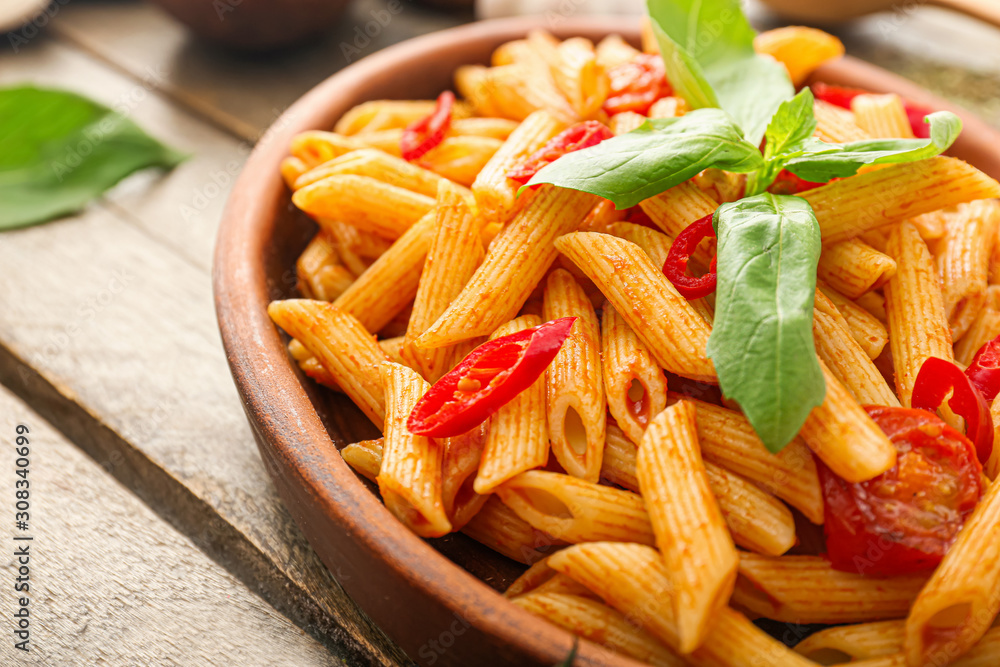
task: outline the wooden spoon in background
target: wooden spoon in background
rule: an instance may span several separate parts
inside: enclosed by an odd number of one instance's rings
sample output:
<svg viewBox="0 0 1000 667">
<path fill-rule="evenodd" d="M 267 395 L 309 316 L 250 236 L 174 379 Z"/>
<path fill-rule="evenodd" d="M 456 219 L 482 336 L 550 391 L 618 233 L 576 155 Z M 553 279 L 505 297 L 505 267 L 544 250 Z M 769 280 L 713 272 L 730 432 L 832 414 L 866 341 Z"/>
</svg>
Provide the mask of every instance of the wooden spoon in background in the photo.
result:
<svg viewBox="0 0 1000 667">
<path fill-rule="evenodd" d="M 845 21 L 875 12 L 891 10 L 901 4 L 900 0 L 760 0 L 768 7 L 787 19 L 809 23 L 836 23 Z M 954 10 L 1000 27 L 1000 3 L 996 0 L 922 0 L 926 4 Z"/>
<path fill-rule="evenodd" d="M 20 27 L 43 12 L 51 0 L 1 0 L 0 5 L 0 33 L 11 31 Z"/>
</svg>

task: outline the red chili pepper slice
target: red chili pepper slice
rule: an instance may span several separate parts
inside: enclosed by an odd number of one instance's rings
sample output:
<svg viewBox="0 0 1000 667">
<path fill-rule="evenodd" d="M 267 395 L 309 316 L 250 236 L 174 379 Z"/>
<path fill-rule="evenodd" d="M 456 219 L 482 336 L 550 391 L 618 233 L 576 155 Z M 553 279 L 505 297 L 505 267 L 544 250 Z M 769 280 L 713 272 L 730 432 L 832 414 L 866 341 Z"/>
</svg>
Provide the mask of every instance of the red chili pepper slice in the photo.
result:
<svg viewBox="0 0 1000 667">
<path fill-rule="evenodd" d="M 610 83 L 609 93 L 602 109 L 609 115 L 630 111 L 646 115 L 653 102 L 672 93 L 672 89 L 666 79 L 664 66 L 661 56 L 654 54 L 640 54 L 632 60 L 612 68 L 608 72 Z"/>
<path fill-rule="evenodd" d="M 694 221 L 676 237 L 670 249 L 662 270 L 664 274 L 682 296 L 689 300 L 700 298 L 712 293 L 715 289 L 717 280 L 716 269 L 717 258 L 713 258 L 708 273 L 700 277 L 693 277 L 686 274 L 687 267 L 690 256 L 701 241 L 706 238 L 716 236 L 712 225 L 713 213 Z"/>
<path fill-rule="evenodd" d="M 614 136 L 609 128 L 597 121 L 586 121 L 571 127 L 552 138 L 541 148 L 527 158 L 519 165 L 507 172 L 506 177 L 524 185 L 541 169 L 565 154 L 593 146 L 604 140 Z"/>
<path fill-rule="evenodd" d="M 439 95 L 435 109 L 432 113 L 406 127 L 400 141 L 401 156 L 408 161 L 416 160 L 441 143 L 450 125 L 455 98 L 454 94 L 448 90 Z"/>
<path fill-rule="evenodd" d="M 942 405 L 949 391 L 953 391 L 948 403 L 949 407 L 966 420 L 966 436 L 974 443 L 979 461 L 984 464 L 989 458 L 993 448 L 994 431 L 989 406 L 982 394 L 966 374 L 961 371 L 954 363 L 930 356 L 922 365 L 914 383 L 911 402 L 913 408 L 935 411 Z"/>
<path fill-rule="evenodd" d="M 862 89 L 836 86 L 818 82 L 810 85 L 815 98 L 846 109 L 851 109 L 851 103 L 854 97 L 863 94 L 868 94 L 872 92 Z M 904 99 L 903 104 L 914 136 L 918 138 L 930 138 L 930 126 L 924 122 L 924 118 L 934 111 L 924 106 Z"/>
<path fill-rule="evenodd" d="M 978 350 L 969 366 L 965 369 L 965 374 L 980 391 L 987 402 L 991 402 L 1000 392 L 1000 335 L 985 344 Z"/>
<path fill-rule="evenodd" d="M 783 169 L 779 173 L 772 184 L 766 189 L 773 194 L 794 195 L 824 185 L 825 183 L 807 181 L 787 170 Z"/>
<path fill-rule="evenodd" d="M 435 437 L 454 437 L 474 428 L 532 384 L 545 370 L 554 358 L 569 334 L 576 317 L 567 317 L 558 319 L 487 342 L 474 349 L 453 369 L 437 381 L 416 404 L 408 417 L 407 428 L 414 434 Z"/>
</svg>

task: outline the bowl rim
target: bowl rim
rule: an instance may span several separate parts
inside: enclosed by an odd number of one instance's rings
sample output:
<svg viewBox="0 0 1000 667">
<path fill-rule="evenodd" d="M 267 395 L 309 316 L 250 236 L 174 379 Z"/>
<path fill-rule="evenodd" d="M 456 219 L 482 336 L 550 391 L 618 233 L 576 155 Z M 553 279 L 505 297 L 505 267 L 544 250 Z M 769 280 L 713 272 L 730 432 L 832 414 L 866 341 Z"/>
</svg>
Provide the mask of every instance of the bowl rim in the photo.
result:
<svg viewBox="0 0 1000 667">
<path fill-rule="evenodd" d="M 250 155 L 228 199 L 219 228 L 213 270 L 216 311 L 225 352 L 243 405 L 260 441 L 294 473 L 296 479 L 281 482 L 301 485 L 321 511 L 340 525 L 364 551 L 377 556 L 417 590 L 492 637 L 550 665 L 565 658 L 575 641 L 570 632 L 539 620 L 515 605 L 402 526 L 342 459 L 294 370 L 278 331 L 265 312 L 270 293 L 265 263 L 267 242 L 275 232 L 275 216 L 268 213 L 288 204 L 289 194 L 277 168 L 293 136 L 305 130 L 330 128 L 324 106 L 341 92 L 411 59 L 480 40 L 514 39 L 543 26 L 558 34 L 618 34 L 635 39 L 639 31 L 635 17 L 561 17 L 556 25 L 540 16 L 480 21 L 410 39 L 364 57 L 327 78 L 296 101 L 266 131 Z M 881 68 L 848 57 L 823 67 L 814 78 L 834 83 L 864 87 L 879 93 L 893 91 L 935 108 L 954 110 L 964 119 L 967 136 L 993 135 L 992 146 L 1000 146 L 1000 134 L 968 112 Z M 619 654 L 609 660 L 607 652 L 581 641 L 578 654 L 581 663 L 627 665 L 642 664 Z M 991 162 L 990 174 L 1000 178 L 1000 149 L 984 149 L 970 163 Z M 272 478 L 282 473 L 264 457 Z M 308 528 L 299 524 L 311 541 Z"/>
</svg>

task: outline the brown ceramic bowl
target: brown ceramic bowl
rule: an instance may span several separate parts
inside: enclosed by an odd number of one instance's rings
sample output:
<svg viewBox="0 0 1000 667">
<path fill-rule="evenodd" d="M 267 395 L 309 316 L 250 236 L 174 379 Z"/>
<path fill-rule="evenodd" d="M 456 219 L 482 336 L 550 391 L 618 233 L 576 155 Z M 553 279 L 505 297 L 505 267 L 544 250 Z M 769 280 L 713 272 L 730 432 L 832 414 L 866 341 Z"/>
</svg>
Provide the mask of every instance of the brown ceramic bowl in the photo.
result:
<svg viewBox="0 0 1000 667">
<path fill-rule="evenodd" d="M 245 51 L 262 51 L 289 46 L 309 40 L 329 28 L 345 9 L 349 0 L 153 0 L 199 36 L 227 47 Z"/>
<path fill-rule="evenodd" d="M 294 295 L 294 261 L 316 227 L 293 207 L 278 170 L 293 135 L 305 130 L 330 128 L 341 114 L 360 102 L 380 98 L 432 98 L 451 85 L 451 74 L 458 65 L 487 62 L 494 47 L 544 26 L 560 37 L 580 35 L 596 40 L 613 31 L 636 40 L 636 22 L 619 18 L 568 18 L 554 25 L 541 19 L 519 18 L 476 23 L 411 40 L 370 56 L 326 80 L 289 108 L 251 155 L 231 195 L 219 233 L 214 275 L 218 318 L 231 369 L 270 474 L 290 512 L 329 569 L 337 573 L 344 588 L 384 631 L 414 659 L 425 665 L 552 665 L 566 658 L 574 642 L 569 634 L 532 617 L 497 593 L 523 568 L 460 535 L 427 542 L 410 533 L 385 509 L 371 487 L 354 474 L 335 449 L 373 434 L 371 424 L 346 398 L 319 388 L 302 376 L 288 356 L 281 336 L 265 312 L 270 300 Z M 965 119 L 965 131 L 952 152 L 1000 179 L 1000 135 L 969 114 L 884 71 L 848 58 L 824 68 L 818 77 L 827 82 L 897 92 L 935 108 L 954 109 Z M 575 665 L 637 665 L 589 643 L 582 643 Z"/>
</svg>

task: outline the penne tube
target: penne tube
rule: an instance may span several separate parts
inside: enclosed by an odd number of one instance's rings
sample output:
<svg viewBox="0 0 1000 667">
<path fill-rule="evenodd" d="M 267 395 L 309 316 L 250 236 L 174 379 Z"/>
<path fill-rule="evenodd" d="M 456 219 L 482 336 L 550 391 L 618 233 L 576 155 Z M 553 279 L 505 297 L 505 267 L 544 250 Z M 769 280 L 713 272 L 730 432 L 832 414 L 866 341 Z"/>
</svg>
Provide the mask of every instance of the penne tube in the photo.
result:
<svg viewBox="0 0 1000 667">
<path fill-rule="evenodd" d="M 353 226 L 360 230 L 374 233 L 391 239 L 397 238 L 433 208 L 435 202 L 432 198 L 366 176 L 346 175 L 335 175 L 296 190 L 292 198 L 295 205 L 321 222 L 325 218 L 338 220 Z"/>
<path fill-rule="evenodd" d="M 895 371 L 896 391 L 903 406 L 909 407 L 915 379 L 924 361 L 931 356 L 950 361 L 954 360 L 951 333 L 945 313 L 938 277 L 925 244 L 911 223 L 905 222 L 893 229 L 889 237 L 887 251 L 897 264 L 897 273 L 884 287 L 891 350 Z"/>
<path fill-rule="evenodd" d="M 699 189 L 719 204 L 737 201 L 745 195 L 746 174 L 733 173 L 714 168 L 709 168 L 694 176 L 691 180 Z"/>
<path fill-rule="evenodd" d="M 964 162 L 951 157 L 937 157 L 912 163 L 888 165 L 881 169 L 845 178 L 805 192 L 799 195 L 809 202 L 819 222 L 823 243 L 829 244 L 850 239 L 867 231 L 902 221 L 911 217 L 968 201 L 1000 197 L 1000 183 Z"/>
<path fill-rule="evenodd" d="M 795 651 L 820 664 L 831 664 L 852 662 L 896 654 L 903 650 L 903 643 L 905 620 L 889 620 L 825 628 L 807 637 L 795 646 Z"/>
<path fill-rule="evenodd" d="M 799 434 L 813 452 L 836 474 L 850 483 L 862 482 L 877 476 L 895 465 L 897 456 L 896 448 L 841 383 L 821 360 L 821 365 L 826 382 L 826 395 L 822 404 L 811 411 Z"/>
<path fill-rule="evenodd" d="M 574 595 L 551 592 L 534 592 L 528 595 L 514 599 L 514 603 L 529 612 L 603 647 L 611 657 L 622 653 L 654 667 L 685 667 L 687 662 L 650 635 L 635 627 L 627 617 L 598 601 Z"/>
<path fill-rule="evenodd" d="M 686 102 L 683 98 L 672 96 L 668 96 L 655 101 L 650 107 L 648 113 L 648 118 L 672 118 L 682 116 L 690 110 Z"/>
<path fill-rule="evenodd" d="M 660 53 L 658 41 L 650 20 L 647 16 L 643 15 L 640 19 L 640 40 L 643 53 L 658 54 Z"/>
<path fill-rule="evenodd" d="M 293 189 L 296 182 L 301 176 L 309 170 L 309 166 L 300 158 L 294 156 L 290 156 L 283 159 L 280 165 L 280 172 L 283 180 L 289 189 Z"/>
<path fill-rule="evenodd" d="M 348 153 L 317 166 L 301 176 L 295 183 L 295 188 L 299 189 L 328 177 L 339 175 L 353 175 L 369 177 L 387 183 L 398 186 L 429 197 L 436 197 L 439 184 L 445 179 L 440 175 L 382 151 L 371 148 L 365 148 Z"/>
<path fill-rule="evenodd" d="M 945 234 L 945 225 L 948 215 L 955 208 L 951 207 L 949 208 L 923 214 L 910 218 L 908 221 L 916 227 L 922 238 L 927 242 L 933 241 L 942 238 Z"/>
<path fill-rule="evenodd" d="M 293 338 L 288 345 L 290 354 L 295 358 L 301 370 L 310 378 L 337 392 L 343 393 L 332 374 L 300 342 Z M 399 353 L 402 343 L 402 339 L 397 338 L 379 339 L 378 344 L 389 360 L 406 365 Z"/>
<path fill-rule="evenodd" d="M 526 159 L 567 126 L 547 111 L 541 110 L 532 114 L 517 127 L 483 167 L 471 186 L 481 215 L 489 222 L 506 223 L 514 213 L 530 199 L 531 192 L 517 196 L 519 184 L 507 178 L 506 173 Z"/>
<path fill-rule="evenodd" d="M 934 667 L 938 665 L 948 665 L 948 667 L 994 667 L 1000 663 L 1000 629 L 994 628 L 987 632 L 981 640 L 966 653 L 955 658 L 953 654 L 953 647 L 949 646 L 940 653 L 936 654 L 928 664 Z M 910 667 L 904 652 L 890 655 L 858 661 L 851 663 L 853 667 Z"/>
<path fill-rule="evenodd" d="M 334 132 L 347 136 L 391 129 L 404 128 L 429 115 L 436 109 L 435 100 L 372 100 L 355 106 L 349 110 L 339 119 L 334 128 Z M 454 118 L 463 118 L 470 116 L 470 110 L 465 102 L 456 102 L 452 112 Z"/>
<path fill-rule="evenodd" d="M 633 443 L 639 443 L 651 419 L 666 407 L 667 385 L 666 378 L 654 361 L 648 349 L 610 303 L 605 302 L 602 309 L 601 339 L 602 343 L 601 355 L 604 384 L 607 400 L 608 409 L 617 424 Z"/>
<path fill-rule="evenodd" d="M 836 307 L 821 291 L 817 290 L 813 327 L 815 347 L 819 357 L 860 405 L 882 405 L 899 407 L 899 401 L 875 365 L 854 338 L 845 320 Z"/>
<path fill-rule="evenodd" d="M 520 474 L 495 489 L 495 494 L 521 518 L 534 527 L 558 539 L 573 543 L 605 540 L 653 544 L 654 539 L 648 516 L 641 497 L 633 493 L 585 481 L 568 475 L 540 470 L 533 470 Z"/>
<path fill-rule="evenodd" d="M 354 274 L 341 263 L 335 243 L 329 234 L 321 231 L 312 239 L 296 262 L 297 290 L 306 298 L 324 301 L 333 301 L 348 288 L 355 278 Z"/>
<path fill-rule="evenodd" d="M 624 220 L 627 214 L 627 210 L 619 210 L 615 208 L 614 203 L 606 199 L 600 199 L 593 207 L 579 227 L 579 231 L 588 231 L 607 232 L 608 227 L 612 224 Z"/>
<path fill-rule="evenodd" d="M 841 57 L 844 53 L 844 46 L 836 37 L 818 29 L 799 26 L 787 26 L 766 31 L 757 35 L 754 40 L 754 49 L 759 53 L 771 56 L 785 66 L 793 83 L 797 87 L 801 86 L 816 69 L 825 62 Z"/>
<path fill-rule="evenodd" d="M 936 260 L 944 309 L 952 330 L 952 340 L 960 340 L 967 331 L 985 303 L 989 263 L 1000 224 L 1000 203 L 996 200 L 983 200 L 961 205 L 955 213 L 946 216 L 946 233 L 938 249 Z"/>
<path fill-rule="evenodd" d="M 381 467 L 384 445 L 384 437 L 374 440 L 366 440 L 348 445 L 340 451 L 342 457 L 355 471 L 374 483 Z"/>
<path fill-rule="evenodd" d="M 510 119 L 482 117 L 474 117 L 472 118 L 454 119 L 451 123 L 446 137 L 453 136 L 473 136 L 504 140 L 518 127 L 519 123 Z"/>
<path fill-rule="evenodd" d="M 268 314 L 274 322 L 291 336 L 301 342 L 322 364 L 338 385 L 377 427 L 383 429 L 385 417 L 385 398 L 380 370 L 381 365 L 389 361 L 386 355 L 376 343 L 374 338 L 357 319 L 329 303 L 299 299 L 272 302 L 268 308 Z"/>
<path fill-rule="evenodd" d="M 969 330 L 955 346 L 955 359 L 964 366 L 968 366 L 979 349 L 985 344 L 1000 334 L 1000 286 L 990 285 L 986 290 L 983 306 L 971 325 Z"/>
<path fill-rule="evenodd" d="M 609 120 L 609 127 L 615 135 L 619 135 L 624 134 L 638 128 L 646 121 L 646 117 L 640 114 L 630 111 L 626 111 L 614 115 Z"/>
<path fill-rule="evenodd" d="M 376 481 L 386 506 L 398 519 L 421 537 L 438 537 L 451 532 L 452 528 L 446 513 L 442 496 L 442 446 L 431 438 L 410 433 L 406 426 L 406 421 L 415 404 L 430 386 L 418 374 L 402 365 L 390 362 L 382 365 L 381 372 L 385 389 L 386 413 L 382 461 Z"/>
<path fill-rule="evenodd" d="M 682 400 L 663 410 L 649 425 L 638 448 L 636 474 L 658 547 L 666 565 L 678 634 L 679 648 L 682 653 L 690 653 L 703 643 L 714 616 L 726 605 L 734 585 L 739 558 L 717 502 L 711 490 L 698 444 L 695 404 Z"/>
<path fill-rule="evenodd" d="M 357 139 L 332 132 L 314 130 L 297 134 L 291 142 L 290 151 L 292 156 L 300 160 L 308 169 L 312 169 L 322 164 L 355 150 L 366 148 L 366 143 Z"/>
<path fill-rule="evenodd" d="M 504 143 L 501 139 L 482 136 L 462 135 L 448 137 L 417 160 L 421 167 L 464 186 L 471 186 L 483 168 Z"/>
<path fill-rule="evenodd" d="M 815 524 L 823 524 L 823 500 L 815 464 L 811 453 L 800 438 L 796 438 L 776 455 L 768 451 L 744 415 L 736 411 L 694 399 L 688 399 L 696 406 L 697 428 L 702 456 L 706 460 L 750 480 L 798 509 Z"/>
<path fill-rule="evenodd" d="M 729 471 L 706 461 L 704 465 L 710 486 L 735 543 L 739 546 L 753 551 L 770 555 L 782 555 L 795 544 L 796 538 L 793 515 L 784 504 L 756 485 Z M 616 427 L 609 425 L 601 474 L 603 479 L 632 491 L 639 491 L 636 469 L 637 447 Z"/>
<path fill-rule="evenodd" d="M 486 494 L 494 491 L 496 487 L 523 472 L 545 466 L 549 452 L 549 441 L 546 416 L 546 382 L 543 375 L 494 414 L 489 423 L 485 448 L 473 488 L 479 494 Z M 497 329 L 490 338 L 493 339 L 541 324 L 541 319 L 533 315 L 526 315 L 515 319 Z"/>
<path fill-rule="evenodd" d="M 813 135 L 827 143 L 846 143 L 871 139 L 870 135 L 859 127 L 852 112 L 821 100 L 815 100 L 814 105 L 814 115 L 818 124 Z"/>
<path fill-rule="evenodd" d="M 514 317 L 558 255 L 554 242 L 560 236 L 577 228 L 596 200 L 592 195 L 546 185 L 541 187 L 529 203 L 517 215 L 490 246 L 482 263 L 462 290 L 438 319 L 416 342 L 418 346 L 430 348 L 448 345 L 477 336 L 491 333 L 499 325 Z"/>
<path fill-rule="evenodd" d="M 872 290 L 880 288 L 896 273 L 896 263 L 891 258 L 858 239 L 852 239 L 823 247 L 818 266 L 818 277 L 850 299 L 855 299 Z"/>
<path fill-rule="evenodd" d="M 383 338 L 377 341 L 379 345 L 391 361 L 404 365 L 408 365 L 402 357 L 401 352 L 404 342 L 404 340 L 402 336 L 398 337 Z"/>
<path fill-rule="evenodd" d="M 566 543 L 532 527 L 507 506 L 495 495 L 490 495 L 483 506 L 462 529 L 462 533 L 501 554 L 518 562 L 529 565 L 536 563 L 555 551 L 563 547 Z"/>
<path fill-rule="evenodd" d="M 619 34 L 612 34 L 605 37 L 597 44 L 595 49 L 597 61 L 600 65 L 608 69 L 624 64 L 633 60 L 640 52 L 629 44 Z"/>
<path fill-rule="evenodd" d="M 854 113 L 856 124 L 874 138 L 894 138 L 913 139 L 914 135 L 901 98 L 895 94 L 862 94 L 852 98 L 850 110 Z"/>
<path fill-rule="evenodd" d="M 888 333 L 882 320 L 860 305 L 868 297 L 877 297 L 878 295 L 870 292 L 856 303 L 848 299 L 838 292 L 826 285 L 820 284 L 819 288 L 834 304 L 840 312 L 851 331 L 852 335 L 862 348 L 870 359 L 876 359 L 882 352 L 888 342 Z M 884 304 L 880 296 L 877 301 Z M 882 311 L 884 315 L 884 305 Z"/>
<path fill-rule="evenodd" d="M 507 42 L 496 48 L 491 57 L 491 65 L 495 67 L 514 64 L 523 64 L 533 66 L 547 66 L 547 62 L 537 48 L 535 43 L 527 39 L 519 39 Z M 548 50 L 555 48 L 550 44 L 545 44 Z"/>
<path fill-rule="evenodd" d="M 365 236 L 382 239 L 383 238 L 359 230 L 347 224 L 334 220 L 325 219 L 320 221 L 321 231 L 330 237 L 340 259 L 348 270 L 356 276 L 365 272 L 370 265 L 370 258 L 363 257 L 361 252 L 367 244 Z"/>
<path fill-rule="evenodd" d="M 569 103 L 576 115 L 582 119 L 595 118 L 601 110 L 610 89 L 610 81 L 604 66 L 598 63 L 593 44 L 587 39 L 576 37 L 565 40 L 556 47 L 556 60 L 550 64 L 551 73 L 557 87 Z"/>
<path fill-rule="evenodd" d="M 1000 447 L 996 446 L 1000 441 L 1000 401 L 995 397 L 991 404 L 991 416 L 994 427 L 994 447 L 988 460 L 983 466 L 984 472 L 990 480 L 995 480 L 1000 472 Z"/>
<path fill-rule="evenodd" d="M 672 591 L 665 564 L 657 551 L 644 545 L 605 542 L 575 545 L 562 550 L 549 559 L 549 566 L 580 582 L 603 598 L 606 603 L 674 650 L 678 649 L 678 635 L 672 607 Z M 784 667 L 816 667 L 812 663 L 760 630 L 743 615 L 724 606 L 715 617 L 703 646 L 684 658 L 694 667 L 760 667 L 764 665 L 780 665 Z"/>
<path fill-rule="evenodd" d="M 512 599 L 534 593 L 575 595 L 585 597 L 592 597 L 593 593 L 574 580 L 548 567 L 547 558 L 543 559 L 533 564 L 511 583 L 503 594 L 505 598 Z"/>
<path fill-rule="evenodd" d="M 548 439 L 556 459 L 568 474 L 596 483 L 600 474 L 602 453 L 605 439 L 606 405 L 602 374 L 600 325 L 589 298 L 569 272 L 558 268 L 549 274 L 545 284 L 542 320 L 549 321 L 565 317 L 576 317 L 570 333 L 545 372 L 545 400 L 548 428 Z"/>
<path fill-rule="evenodd" d="M 743 552 L 740 556 L 739 579 L 733 597 L 733 601 L 753 612 L 774 620 L 791 623 L 853 623 L 902 618 L 928 578 L 925 573 L 879 578 L 834 570 L 824 556 L 791 556 L 771 557 Z"/>
<path fill-rule="evenodd" d="M 476 493 L 474 489 L 474 483 L 480 464 L 487 436 L 486 425 L 484 424 L 461 435 L 438 440 L 444 451 L 442 465 L 442 498 L 447 516 L 454 530 L 459 530 L 466 525 L 488 500 L 487 496 Z"/>
<path fill-rule="evenodd" d="M 570 104 L 559 91 L 547 68 L 519 62 L 506 65 L 488 68 L 477 65 L 467 65 L 459 67 L 455 74 L 456 87 L 463 96 L 471 101 L 481 115 L 495 116 L 522 121 L 535 111 L 545 109 L 567 124 L 574 122 L 578 117 Z"/>
<path fill-rule="evenodd" d="M 669 237 L 674 238 L 684 230 L 691 223 L 714 212 L 718 206 L 716 202 L 689 180 L 639 203 L 642 209 Z M 691 257 L 703 266 L 708 267 L 715 252 L 714 243 L 703 243 L 698 246 Z"/>
<path fill-rule="evenodd" d="M 480 238 L 482 219 L 475 214 L 459 187 L 446 183 L 439 189 L 436 210 L 436 221 L 414 299 L 413 308 L 407 327 L 402 355 L 412 367 L 417 368 L 429 382 L 436 382 L 451 366 L 458 348 L 451 346 L 428 349 L 416 347 L 416 341 L 440 316 L 469 280 L 482 260 L 484 252 Z M 390 283 L 391 289 L 397 288 Z"/>
<path fill-rule="evenodd" d="M 556 241 L 557 249 L 578 265 L 597 286 L 645 344 L 658 364 L 670 372 L 699 381 L 716 382 L 714 368 L 704 352 L 710 330 L 709 326 L 687 300 L 682 297 L 643 251 L 635 244 L 608 235 L 591 232 L 579 232 L 564 235 Z"/>
<path fill-rule="evenodd" d="M 954 542 L 913 603 L 906 621 L 904 648 L 908 665 L 918 667 L 928 664 L 944 651 L 952 658 L 964 654 L 981 639 L 996 619 L 1000 606 L 1000 545 L 997 538 L 1000 531 L 1000 485 L 992 484 L 965 523 Z"/>
<path fill-rule="evenodd" d="M 337 298 L 334 305 L 357 318 L 368 331 L 379 331 L 384 327 L 413 300 L 416 295 L 425 259 L 433 237 L 437 220 L 435 213 L 431 211 L 409 229 Z"/>
</svg>

